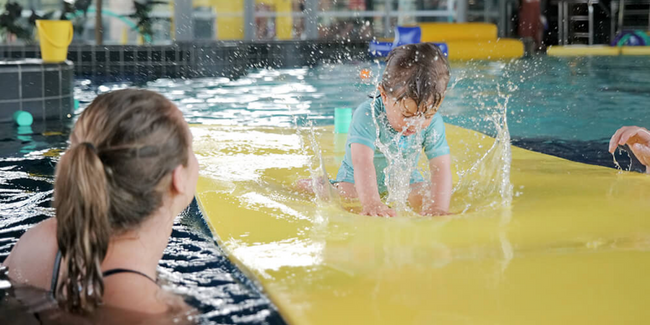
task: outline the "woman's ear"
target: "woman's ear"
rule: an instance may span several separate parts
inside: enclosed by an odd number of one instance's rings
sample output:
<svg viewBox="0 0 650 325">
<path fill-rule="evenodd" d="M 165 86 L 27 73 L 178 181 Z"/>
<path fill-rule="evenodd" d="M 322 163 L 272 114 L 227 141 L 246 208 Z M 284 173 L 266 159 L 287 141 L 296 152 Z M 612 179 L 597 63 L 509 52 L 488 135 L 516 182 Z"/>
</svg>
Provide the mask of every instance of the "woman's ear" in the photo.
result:
<svg viewBox="0 0 650 325">
<path fill-rule="evenodd" d="M 170 190 L 178 194 L 184 194 L 186 191 L 187 185 L 186 187 L 187 178 L 185 174 L 185 170 L 181 164 L 172 171 L 171 175 L 172 177 L 171 182 L 171 186 Z"/>
</svg>

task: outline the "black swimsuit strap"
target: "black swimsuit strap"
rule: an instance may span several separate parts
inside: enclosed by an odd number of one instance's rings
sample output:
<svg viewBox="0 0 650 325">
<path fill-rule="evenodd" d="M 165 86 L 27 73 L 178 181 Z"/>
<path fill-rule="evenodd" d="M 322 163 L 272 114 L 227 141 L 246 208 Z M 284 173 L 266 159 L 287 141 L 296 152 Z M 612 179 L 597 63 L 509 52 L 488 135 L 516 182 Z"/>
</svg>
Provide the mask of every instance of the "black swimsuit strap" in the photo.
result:
<svg viewBox="0 0 650 325">
<path fill-rule="evenodd" d="M 52 274 L 50 291 L 53 297 L 55 298 L 58 281 L 60 266 L 61 258 L 62 258 L 60 250 L 59 252 L 58 250 L 55 259 L 55 261 Z"/>
<path fill-rule="evenodd" d="M 57 251 L 53 268 L 51 284 L 50 291 L 54 299 L 56 296 L 56 289 L 57 289 L 60 266 L 62 256 L 60 251 Z M 103 277 L 107 277 L 115 274 L 122 273 L 132 273 L 140 275 L 145 277 L 156 284 L 158 282 L 147 275 L 139 271 L 127 269 L 119 268 L 115 269 L 111 269 L 103 272 Z"/>
<path fill-rule="evenodd" d="M 141 271 L 127 269 L 119 268 L 114 268 L 116 269 L 111 269 L 104 272 L 103 273 L 103 277 L 107 277 L 115 274 L 122 273 L 131 273 L 140 275 L 147 278 L 148 279 L 156 284 L 156 280 L 153 279 L 144 273 L 140 272 Z"/>
</svg>

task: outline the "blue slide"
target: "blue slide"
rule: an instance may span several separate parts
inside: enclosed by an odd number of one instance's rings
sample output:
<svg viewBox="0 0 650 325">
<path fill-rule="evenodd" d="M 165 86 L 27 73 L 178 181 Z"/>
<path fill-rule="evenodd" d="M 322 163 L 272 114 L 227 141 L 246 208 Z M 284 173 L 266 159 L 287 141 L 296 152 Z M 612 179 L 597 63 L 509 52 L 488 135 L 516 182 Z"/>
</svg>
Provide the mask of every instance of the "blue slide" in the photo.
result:
<svg viewBox="0 0 650 325">
<path fill-rule="evenodd" d="M 421 31 L 420 27 L 413 27 L 397 26 L 395 29 L 395 38 L 393 42 L 380 42 L 374 39 L 369 46 L 369 51 L 372 57 L 385 57 L 394 48 L 402 45 L 420 43 L 421 41 Z M 445 56 L 448 56 L 448 49 L 446 43 L 433 43 L 441 49 Z"/>
</svg>

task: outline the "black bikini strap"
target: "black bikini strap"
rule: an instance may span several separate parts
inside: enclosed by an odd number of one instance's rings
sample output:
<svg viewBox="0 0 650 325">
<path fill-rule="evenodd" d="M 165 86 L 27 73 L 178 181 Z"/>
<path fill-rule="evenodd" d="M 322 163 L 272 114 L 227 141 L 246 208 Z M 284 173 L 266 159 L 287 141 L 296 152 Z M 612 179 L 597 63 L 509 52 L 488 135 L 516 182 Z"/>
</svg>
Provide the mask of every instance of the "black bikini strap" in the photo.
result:
<svg viewBox="0 0 650 325">
<path fill-rule="evenodd" d="M 107 277 L 115 274 L 122 273 L 132 273 L 140 275 L 145 277 L 156 284 L 156 280 L 153 279 L 147 275 L 139 271 L 127 269 L 119 268 L 115 268 L 117 269 L 111 269 L 104 272 L 103 273 L 103 277 Z"/>
<path fill-rule="evenodd" d="M 58 281 L 60 267 L 61 257 L 62 259 L 61 252 L 57 251 L 53 268 L 53 272 L 52 274 L 50 292 L 51 292 L 53 297 L 55 298 Z"/>
<path fill-rule="evenodd" d="M 53 298 L 56 298 L 56 293 L 58 282 L 60 267 L 62 256 L 60 251 L 57 251 L 53 268 L 50 290 Z M 157 284 L 156 280 L 153 279 L 147 275 L 139 271 L 127 269 L 119 268 L 103 271 L 103 277 L 107 277 L 115 274 L 122 273 L 132 273 L 140 275 L 145 277 L 151 281 Z"/>
</svg>

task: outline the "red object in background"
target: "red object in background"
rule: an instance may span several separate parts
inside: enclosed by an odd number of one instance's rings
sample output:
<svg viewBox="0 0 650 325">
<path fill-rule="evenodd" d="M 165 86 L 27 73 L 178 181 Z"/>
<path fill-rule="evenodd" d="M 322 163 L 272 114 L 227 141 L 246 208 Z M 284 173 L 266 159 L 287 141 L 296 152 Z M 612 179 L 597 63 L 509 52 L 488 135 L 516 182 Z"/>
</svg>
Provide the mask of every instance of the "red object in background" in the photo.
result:
<svg viewBox="0 0 650 325">
<path fill-rule="evenodd" d="M 366 4 L 365 0 L 349 0 L 348 7 L 348 9 L 353 10 L 366 10 Z"/>
<path fill-rule="evenodd" d="M 541 5 L 540 0 L 523 0 L 520 7 L 519 18 L 518 34 L 520 38 L 530 37 L 534 39 L 537 49 L 541 46 L 543 27 L 541 20 Z"/>
</svg>

